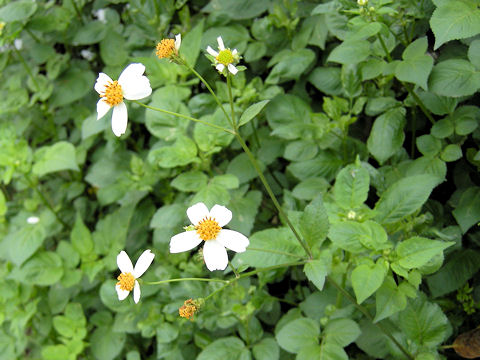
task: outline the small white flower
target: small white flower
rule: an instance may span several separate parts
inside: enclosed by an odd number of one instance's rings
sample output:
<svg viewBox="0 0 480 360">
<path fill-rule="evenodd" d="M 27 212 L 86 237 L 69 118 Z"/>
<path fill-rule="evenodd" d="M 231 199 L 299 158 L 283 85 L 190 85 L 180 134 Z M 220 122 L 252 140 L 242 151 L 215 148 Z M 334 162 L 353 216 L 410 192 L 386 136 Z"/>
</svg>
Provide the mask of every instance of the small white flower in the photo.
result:
<svg viewBox="0 0 480 360">
<path fill-rule="evenodd" d="M 132 63 L 126 67 L 120 75 L 118 81 L 113 81 L 109 76 L 104 73 L 100 73 L 96 81 L 94 88 L 99 93 L 101 98 L 97 104 L 97 120 L 101 119 L 113 106 L 112 121 L 112 130 L 116 136 L 120 136 L 126 132 L 128 118 L 127 109 L 123 99 L 132 100 L 138 100 L 147 97 L 153 92 L 147 77 L 143 75 L 146 67 L 140 63 Z"/>
<path fill-rule="evenodd" d="M 23 40 L 21 39 L 15 39 L 14 42 L 14 46 L 17 50 L 21 50 L 23 47 Z"/>
<path fill-rule="evenodd" d="M 187 215 L 189 219 L 194 226 L 194 230 L 183 232 L 172 237 L 170 243 L 170 253 L 178 253 L 190 250 L 204 241 L 203 254 L 206 265 L 210 271 L 219 270 L 224 270 L 228 264 L 227 248 L 236 252 L 244 252 L 249 244 L 248 238 L 242 234 L 236 231 L 224 229 L 221 228 L 229 223 L 232 218 L 232 212 L 223 206 L 216 205 L 209 211 L 204 203 L 197 203 L 187 209 Z"/>
<path fill-rule="evenodd" d="M 91 51 L 87 49 L 84 49 L 80 51 L 81 56 L 87 60 L 90 61 L 94 58 L 95 54 Z"/>
<path fill-rule="evenodd" d="M 238 53 L 236 49 L 232 50 L 225 48 L 223 40 L 220 35 L 217 39 L 219 52 L 215 51 L 209 45 L 206 50 L 209 54 L 215 58 L 215 66 L 218 71 L 224 75 L 226 75 L 225 69 L 228 69 L 229 72 L 234 75 L 239 71 L 234 65 L 239 62 L 239 57 Z"/>
<path fill-rule="evenodd" d="M 115 287 L 119 300 L 124 300 L 133 289 L 133 294 L 134 302 L 138 303 L 141 293 L 139 284 L 137 280 L 148 268 L 151 264 L 155 256 L 150 250 L 145 250 L 141 255 L 137 261 L 134 268 L 130 259 L 125 251 L 121 251 L 117 257 L 117 265 L 122 273 L 117 278 L 118 281 Z"/>
<path fill-rule="evenodd" d="M 92 12 L 94 15 L 100 22 L 104 23 L 108 22 L 106 20 L 106 10 L 104 9 L 99 9 L 97 10 Z"/>
<path fill-rule="evenodd" d="M 28 224 L 36 224 L 38 223 L 40 219 L 39 218 L 35 216 L 30 216 L 32 217 L 28 217 L 26 221 L 27 221 Z"/>
</svg>

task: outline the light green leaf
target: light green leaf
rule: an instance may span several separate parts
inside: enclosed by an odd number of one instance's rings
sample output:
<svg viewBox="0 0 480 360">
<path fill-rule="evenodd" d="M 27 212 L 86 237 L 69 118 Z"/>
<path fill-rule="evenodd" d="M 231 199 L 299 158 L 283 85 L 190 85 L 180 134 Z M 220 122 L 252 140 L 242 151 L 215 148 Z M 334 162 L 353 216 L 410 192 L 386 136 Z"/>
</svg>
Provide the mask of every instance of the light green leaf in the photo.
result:
<svg viewBox="0 0 480 360">
<path fill-rule="evenodd" d="M 210 182 L 212 184 L 222 187 L 226 189 L 237 189 L 239 186 L 239 180 L 235 175 L 231 174 L 226 174 L 222 175 L 218 175 L 212 178 Z"/>
<path fill-rule="evenodd" d="M 317 322 L 309 318 L 299 318 L 288 323 L 279 330 L 276 334 L 277 341 L 281 348 L 291 353 L 298 353 L 303 348 L 309 346 L 318 344 L 318 337 L 320 334 L 320 329 Z"/>
<path fill-rule="evenodd" d="M 35 162 L 32 169 L 33 173 L 39 176 L 42 176 L 53 172 L 67 170 L 72 170 L 79 171 L 75 155 L 75 148 L 70 142 L 61 141 L 53 145 L 40 148 L 35 155 Z"/>
<path fill-rule="evenodd" d="M 10 2 L 6 5 L 0 8 L 0 21 L 7 22 L 19 21 L 24 20 L 30 17 L 36 11 L 37 7 L 37 3 L 33 2 L 29 0 L 19 0 L 21 1 Z"/>
<path fill-rule="evenodd" d="M 308 279 L 320 290 L 322 290 L 325 282 L 326 276 L 328 275 L 328 271 L 331 265 L 331 254 L 325 251 L 321 255 L 321 259 L 315 259 L 308 262 L 304 267 L 304 271 Z"/>
<path fill-rule="evenodd" d="M 462 151 L 461 147 L 457 144 L 448 144 L 442 151 L 440 155 L 440 157 L 443 161 L 448 162 L 456 161 L 462 157 Z"/>
<path fill-rule="evenodd" d="M 159 158 L 158 164 L 160 167 L 169 168 L 186 165 L 197 160 L 197 148 L 195 142 L 186 136 L 180 135 L 172 146 L 166 146 L 162 147 L 156 151 L 155 156 L 158 160 Z"/>
<path fill-rule="evenodd" d="M 480 74 L 471 63 L 466 60 L 460 59 L 450 59 L 438 63 L 433 69 L 429 81 L 429 89 L 436 94 L 451 97 L 458 97 L 471 95 L 475 93 L 480 86 Z"/>
<path fill-rule="evenodd" d="M 359 234 L 365 233 L 365 229 L 362 224 L 357 222 L 349 221 L 350 222 L 332 223 L 328 235 L 328 236 L 335 246 L 352 253 L 359 253 L 366 250 L 360 241 L 359 237 L 362 236 Z"/>
<path fill-rule="evenodd" d="M 343 348 L 333 343 L 324 342 L 322 345 L 312 345 L 304 347 L 301 349 L 296 358 L 296 360 L 348 360 L 348 356 L 345 352 Z"/>
<path fill-rule="evenodd" d="M 267 10 L 269 6 L 269 2 L 266 0 L 245 0 L 240 2 L 236 0 L 213 0 L 206 6 L 201 10 L 204 12 L 214 12 L 215 14 L 219 13 L 231 19 L 237 20 L 241 20 L 254 18 L 260 15 Z"/>
<path fill-rule="evenodd" d="M 376 293 L 376 315 L 373 322 L 377 322 L 386 318 L 402 310 L 406 307 L 407 303 L 405 295 L 400 291 L 398 289 L 396 284 L 394 280 L 391 276 L 387 276 L 383 284 Z"/>
<path fill-rule="evenodd" d="M 424 38 L 417 39 L 406 48 L 403 54 L 403 60 L 398 63 L 395 69 L 395 76 L 401 81 L 410 82 L 418 85 L 426 90 L 428 86 L 427 83 L 430 73 L 433 67 L 433 58 L 425 53 L 428 45 L 427 38 L 423 37 Z"/>
<path fill-rule="evenodd" d="M 366 299 L 374 293 L 382 284 L 384 280 L 386 273 L 386 269 L 381 263 L 377 263 L 373 265 L 362 264 L 358 266 L 352 271 L 351 276 L 351 282 L 357 299 L 357 303 L 360 304 Z"/>
<path fill-rule="evenodd" d="M 471 42 L 468 51 L 468 58 L 473 65 L 479 70 L 480 70 L 480 39 L 479 41 L 478 39 Z"/>
<path fill-rule="evenodd" d="M 189 171 L 182 173 L 172 180 L 171 186 L 181 191 L 186 192 L 194 192 L 206 186 L 208 179 L 207 175 L 202 172 L 198 171 Z"/>
<path fill-rule="evenodd" d="M 360 164 L 351 164 L 340 171 L 337 175 L 334 188 L 334 195 L 336 203 L 345 209 L 354 209 L 360 207 L 366 200 L 368 196 L 370 178 L 367 170 L 363 168 Z"/>
<path fill-rule="evenodd" d="M 329 225 L 328 216 L 325 208 L 323 204 L 322 196 L 318 195 L 310 204 L 306 206 L 304 211 L 300 218 L 300 231 L 308 245 L 311 247 L 319 248 L 327 236 Z"/>
<path fill-rule="evenodd" d="M 107 25 L 97 19 L 96 21 L 92 21 L 88 22 L 76 32 L 72 42 L 75 46 L 82 45 L 88 45 L 97 43 L 101 41 L 107 34 L 109 29 Z"/>
<path fill-rule="evenodd" d="M 398 258 L 398 263 L 403 267 L 409 269 L 420 267 L 428 262 L 428 261 L 448 247 L 454 244 L 454 242 L 446 242 L 428 239 L 421 237 L 412 237 L 398 244 L 396 251 Z"/>
<path fill-rule="evenodd" d="M 351 319 L 345 318 L 340 318 L 329 321 L 323 332 L 324 338 L 326 343 L 333 343 L 341 347 L 345 347 L 354 342 L 361 333 L 360 329 L 357 323 Z"/>
<path fill-rule="evenodd" d="M 127 60 L 129 54 L 126 46 L 124 37 L 115 31 L 112 30 L 107 32 L 106 36 L 101 40 L 100 45 L 100 55 L 102 59 L 106 65 L 115 66 L 120 66 L 124 64 Z"/>
<path fill-rule="evenodd" d="M 49 286 L 59 281 L 63 275 L 64 271 L 60 256 L 53 252 L 45 251 L 37 254 L 25 263 L 21 268 L 17 268 L 11 273 L 11 277 L 25 284 L 44 286 Z"/>
<path fill-rule="evenodd" d="M 272 338 L 264 338 L 253 346 L 252 351 L 253 355 L 256 360 L 278 360 L 280 356 L 280 350 L 278 345 L 276 341 Z"/>
<path fill-rule="evenodd" d="M 366 40 L 346 40 L 332 50 L 327 60 L 343 64 L 355 64 L 367 59 L 371 52 L 370 49 L 370 42 Z"/>
<path fill-rule="evenodd" d="M 72 245 L 79 254 L 83 257 L 87 257 L 92 254 L 94 247 L 92 237 L 90 232 L 88 228 L 84 224 L 80 214 L 77 214 L 76 220 L 74 226 L 70 235 Z"/>
<path fill-rule="evenodd" d="M 156 228 L 163 229 L 168 228 L 175 227 L 181 224 L 189 222 L 186 216 L 186 208 L 183 204 L 173 203 L 175 204 L 165 205 L 159 208 L 155 213 L 150 223 L 150 228 Z"/>
<path fill-rule="evenodd" d="M 265 80 L 266 84 L 276 84 L 295 79 L 302 75 L 312 63 L 315 58 L 315 54 L 312 50 L 304 48 L 296 51 L 286 50 L 279 52 L 270 60 L 269 65 L 275 63 L 275 64 Z"/>
<path fill-rule="evenodd" d="M 42 359 L 47 360 L 69 360 L 73 357 L 69 349 L 65 345 L 61 344 L 56 344 L 58 345 L 47 345 L 43 347 L 41 352 L 42 356 Z"/>
<path fill-rule="evenodd" d="M 263 108 L 267 105 L 270 100 L 263 100 L 248 107 L 243 113 L 240 118 L 238 126 L 242 126 L 250 121 L 261 112 Z"/>
<path fill-rule="evenodd" d="M 33 255 L 42 244 L 47 235 L 45 229 L 41 223 L 33 225 L 27 224 L 22 228 L 6 236 L 3 241 L 6 246 L 11 261 L 18 266 L 20 266 L 32 255 Z"/>
<path fill-rule="evenodd" d="M 236 337 L 232 336 L 215 340 L 202 350 L 202 352 L 198 355 L 197 360 L 226 360 L 224 359 L 240 360 L 245 359 L 247 353 L 249 356 L 249 352 L 242 341 Z"/>
<path fill-rule="evenodd" d="M 202 17 L 192 29 L 188 31 L 186 35 L 182 39 L 182 43 L 179 51 L 181 55 L 183 55 L 190 66 L 194 67 L 196 63 L 199 53 L 200 53 L 202 36 L 204 28 L 204 20 Z"/>
</svg>

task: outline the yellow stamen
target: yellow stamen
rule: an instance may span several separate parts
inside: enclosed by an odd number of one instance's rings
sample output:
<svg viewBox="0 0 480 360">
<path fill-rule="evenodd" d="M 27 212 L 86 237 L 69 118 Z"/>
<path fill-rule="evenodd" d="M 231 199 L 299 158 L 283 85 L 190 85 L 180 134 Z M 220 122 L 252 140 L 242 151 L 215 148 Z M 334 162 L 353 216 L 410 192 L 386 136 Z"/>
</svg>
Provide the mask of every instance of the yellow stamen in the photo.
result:
<svg viewBox="0 0 480 360">
<path fill-rule="evenodd" d="M 156 53 L 157 57 L 162 58 L 168 58 L 177 53 L 177 51 L 175 48 L 175 41 L 172 39 L 163 39 L 158 43 L 156 47 Z"/>
<path fill-rule="evenodd" d="M 121 85 L 117 82 L 119 81 L 112 81 L 114 82 L 109 82 L 105 87 L 105 94 L 101 95 L 100 95 L 107 104 L 111 106 L 115 106 L 119 104 L 123 101 L 123 91 Z"/>
<path fill-rule="evenodd" d="M 134 276 L 130 273 L 122 273 L 117 277 L 118 283 L 117 281 L 117 285 L 119 285 L 121 290 L 123 290 L 132 291 L 134 287 L 135 281 L 135 280 Z"/>
<path fill-rule="evenodd" d="M 228 65 L 233 63 L 234 59 L 233 55 L 230 49 L 227 49 L 220 51 L 218 56 L 216 58 L 217 61 L 225 66 L 229 66 Z"/>
<path fill-rule="evenodd" d="M 195 313 L 198 309 L 195 305 L 193 299 L 185 300 L 184 305 L 182 305 L 179 309 L 179 314 L 180 316 L 193 321 L 193 317 Z"/>
<path fill-rule="evenodd" d="M 218 224 L 218 222 L 213 219 L 209 217 L 205 217 L 204 219 L 200 221 L 198 225 L 196 227 L 197 234 L 199 235 L 202 240 L 206 241 L 211 240 L 216 238 L 221 228 Z"/>
</svg>

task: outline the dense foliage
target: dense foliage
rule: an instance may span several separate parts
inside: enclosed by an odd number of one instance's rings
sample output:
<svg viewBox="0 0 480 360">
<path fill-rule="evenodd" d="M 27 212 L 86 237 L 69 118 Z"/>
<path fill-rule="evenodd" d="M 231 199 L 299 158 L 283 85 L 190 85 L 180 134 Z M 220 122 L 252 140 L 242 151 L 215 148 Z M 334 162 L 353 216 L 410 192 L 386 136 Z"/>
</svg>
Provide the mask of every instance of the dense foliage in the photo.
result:
<svg viewBox="0 0 480 360">
<path fill-rule="evenodd" d="M 204 359 L 437 359 L 458 357 L 449 346 L 457 336 L 478 326 L 479 281 L 474 276 L 480 268 L 480 190 L 479 165 L 480 11 L 478 0 L 332 0 L 328 1 L 288 0 L 70 0 L 62 1 L 0 0 L 0 277 L 0 359 Z M 170 239 L 190 224 L 185 210 L 199 202 L 226 206 L 234 215 L 227 227 L 248 236 L 250 243 L 245 252 L 228 252 L 231 262 L 225 271 L 208 271 L 200 249 L 170 254 Z M 97 121 L 95 82 L 101 71 L 115 80 L 130 63 L 144 63 L 153 93 L 139 100 L 127 101 L 128 123 L 126 134 L 116 137 L 111 128 L 111 112 Z M 139 281 L 142 293 L 137 305 L 131 296 L 120 302 L 115 290 L 118 254 L 124 250 L 134 262 L 149 248 L 156 258 Z M 217 71 L 218 59 L 206 51 L 208 45 L 217 50 L 220 35 L 228 49 L 238 49 L 237 73 Z M 182 36 L 179 54 L 160 59 L 155 55 L 157 42 Z M 469 342 L 455 347 L 459 354 L 471 351 Z"/>
</svg>

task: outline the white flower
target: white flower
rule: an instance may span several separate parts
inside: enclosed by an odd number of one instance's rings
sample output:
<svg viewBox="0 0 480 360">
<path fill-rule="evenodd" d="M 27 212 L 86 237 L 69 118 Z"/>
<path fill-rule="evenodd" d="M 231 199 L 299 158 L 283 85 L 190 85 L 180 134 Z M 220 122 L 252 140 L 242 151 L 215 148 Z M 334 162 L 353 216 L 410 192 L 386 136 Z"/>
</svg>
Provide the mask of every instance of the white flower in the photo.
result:
<svg viewBox="0 0 480 360">
<path fill-rule="evenodd" d="M 238 53 L 236 49 L 232 50 L 225 48 L 222 37 L 220 35 L 217 39 L 218 44 L 219 52 L 215 51 L 209 45 L 206 50 L 209 54 L 215 58 L 215 66 L 218 71 L 223 74 L 226 75 L 225 69 L 229 69 L 227 70 L 234 75 L 239 71 L 234 65 L 239 62 L 239 57 Z"/>
<path fill-rule="evenodd" d="M 21 50 L 23 47 L 23 43 L 22 39 L 15 39 L 14 42 L 14 46 L 17 50 Z"/>
<path fill-rule="evenodd" d="M 27 221 L 28 224 L 36 224 L 38 223 L 40 219 L 39 218 L 35 216 L 30 216 L 32 217 L 28 217 L 26 221 Z"/>
<path fill-rule="evenodd" d="M 126 67 L 120 75 L 118 81 L 113 81 L 109 76 L 104 73 L 100 73 L 96 81 L 94 88 L 99 93 L 101 98 L 97 104 L 97 120 L 101 118 L 113 107 L 112 120 L 112 130 L 116 136 L 120 136 L 126 132 L 128 116 L 127 112 L 127 108 L 123 100 L 124 98 L 128 100 L 138 100 L 146 97 L 150 95 L 152 91 L 148 78 L 144 76 L 145 66 L 140 63 L 132 63 Z"/>
<path fill-rule="evenodd" d="M 87 49 L 84 49 L 80 51 L 81 56 L 87 60 L 90 61 L 94 58 L 95 54 L 91 51 Z"/>
<path fill-rule="evenodd" d="M 194 227 L 194 230 L 183 232 L 172 237 L 170 243 L 170 253 L 177 253 L 187 251 L 195 247 L 204 241 L 203 254 L 206 265 L 210 271 L 219 270 L 224 270 L 228 264 L 228 257 L 225 247 L 236 252 L 244 252 L 249 244 L 248 238 L 242 234 L 236 231 L 224 229 L 221 228 L 229 223 L 232 218 L 232 212 L 223 206 L 216 205 L 209 211 L 204 203 L 197 203 L 187 209 L 187 215 Z"/>
<path fill-rule="evenodd" d="M 134 268 L 130 259 L 125 251 L 121 251 L 117 257 L 117 265 L 122 273 L 117 277 L 118 281 L 115 287 L 119 300 L 124 300 L 133 289 L 133 294 L 134 302 L 138 303 L 141 293 L 140 286 L 137 280 L 148 268 L 151 264 L 155 256 L 150 250 L 145 250 L 141 255 L 137 261 Z"/>
<path fill-rule="evenodd" d="M 106 10 L 104 9 L 99 9 L 91 12 L 95 15 L 94 16 L 101 22 L 104 23 L 108 22 L 106 20 Z"/>
</svg>

